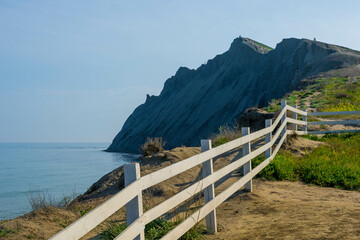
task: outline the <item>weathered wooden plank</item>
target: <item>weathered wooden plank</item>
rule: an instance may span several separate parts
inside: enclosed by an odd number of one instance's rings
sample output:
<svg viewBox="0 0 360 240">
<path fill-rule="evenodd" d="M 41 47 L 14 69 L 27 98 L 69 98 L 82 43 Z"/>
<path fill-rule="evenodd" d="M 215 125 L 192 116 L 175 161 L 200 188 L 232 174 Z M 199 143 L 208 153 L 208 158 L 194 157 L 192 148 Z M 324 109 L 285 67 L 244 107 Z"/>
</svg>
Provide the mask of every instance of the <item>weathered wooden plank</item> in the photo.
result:
<svg viewBox="0 0 360 240">
<path fill-rule="evenodd" d="M 280 122 L 283 116 L 285 115 L 288 108 L 288 106 L 287 106 L 283 109 L 282 110 L 278 116 L 275 120 L 272 125 L 272 132 Z"/>
<path fill-rule="evenodd" d="M 73 240 L 78 239 L 83 236 L 94 228 L 122 207 L 133 198 L 138 195 L 141 190 L 141 181 L 137 180 L 109 199 L 73 223 L 49 239 L 54 240 Z"/>
<path fill-rule="evenodd" d="M 277 139 L 281 133 L 282 133 L 286 126 L 288 118 L 285 119 L 285 120 L 277 130 L 275 134 L 273 136 L 272 143 L 274 143 Z"/>
<path fill-rule="evenodd" d="M 206 217 L 206 225 L 208 232 L 213 233 L 217 233 L 216 212 L 215 208 L 214 210 L 209 213 Z M 208 159 L 210 160 L 205 161 L 202 166 L 202 170 L 201 168 L 203 178 L 213 174 L 213 159 Z M 214 183 L 212 183 L 205 187 L 204 192 L 205 203 L 209 202 L 210 201 L 215 197 L 215 192 Z M 208 140 L 201 140 L 201 148 L 202 152 L 210 150 L 212 148 L 211 144 L 211 140 L 207 139 Z"/>
<path fill-rule="evenodd" d="M 281 100 L 281 109 L 287 109 L 290 107 L 286 105 L 288 104 L 287 103 L 286 100 Z M 287 117 L 287 116 L 286 112 L 281 118 L 281 123 L 285 122 Z M 286 125 L 281 132 L 281 136 L 283 136 L 285 134 L 286 130 Z"/>
<path fill-rule="evenodd" d="M 139 232 L 144 231 L 145 225 L 145 220 L 144 215 L 141 215 L 140 218 L 139 218 L 135 221 L 123 231 L 122 230 L 121 234 L 116 237 L 115 240 L 133 239 L 137 236 Z"/>
<path fill-rule="evenodd" d="M 304 124 L 302 127 L 303 132 L 306 132 L 307 130 L 307 124 Z M 307 116 L 305 115 L 303 115 L 302 120 L 305 122 L 307 122 Z M 303 110 L 306 111 L 306 109 Z"/>
<path fill-rule="evenodd" d="M 267 135 L 266 133 L 265 139 L 265 143 L 271 143 L 272 139 L 272 133 L 268 133 Z M 267 128 L 271 128 L 272 124 L 272 119 L 266 119 L 265 122 L 265 127 Z M 267 158 L 271 156 L 272 150 L 272 146 L 267 150 L 265 152 L 265 158 Z"/>
<path fill-rule="evenodd" d="M 341 112 L 318 112 L 308 113 L 308 116 L 327 116 L 344 115 L 355 115 L 360 114 L 360 111 L 343 111 Z"/>
<path fill-rule="evenodd" d="M 307 125 L 309 124 L 305 121 L 298 120 L 291 118 L 288 117 L 287 120 L 290 124 L 291 123 L 301 125 Z"/>
<path fill-rule="evenodd" d="M 293 111 L 292 116 L 293 119 L 297 120 L 297 115 L 296 111 Z M 297 131 L 297 124 L 295 123 L 291 126 L 293 126 L 293 130 L 296 131 Z M 297 106 L 295 105 L 292 107 L 297 110 Z"/>
<path fill-rule="evenodd" d="M 251 151 L 251 143 L 249 142 L 244 144 L 243 145 L 242 149 L 243 153 L 243 157 L 244 156 L 248 155 Z M 245 175 L 250 172 L 251 172 L 251 160 L 250 160 L 244 164 L 243 167 L 243 174 Z M 245 185 L 245 190 L 250 191 L 251 193 L 252 189 L 252 179 L 250 179 Z M 248 127 L 242 127 L 242 136 L 246 136 L 246 135 L 250 134 L 250 128 Z"/>
<path fill-rule="evenodd" d="M 326 121 L 312 122 L 308 122 L 307 125 L 355 125 L 360 124 L 360 120 L 342 120 L 338 121 Z"/>
<path fill-rule="evenodd" d="M 287 134 L 293 134 L 294 133 L 298 135 L 305 135 L 309 133 L 306 131 L 299 131 L 287 130 Z"/>
<path fill-rule="evenodd" d="M 275 157 L 281 146 L 285 140 L 287 136 L 287 133 L 291 130 L 287 130 L 285 134 L 282 137 L 274 150 L 274 152 L 270 155 L 272 156 L 265 156 L 266 159 L 260 164 L 255 168 L 252 171 L 252 176 L 255 177 L 262 169 L 266 167 L 271 160 Z M 276 142 L 276 138 L 275 137 L 272 141 L 271 139 L 272 147 L 275 142 Z"/>
<path fill-rule="evenodd" d="M 262 162 L 255 168 L 254 168 L 252 173 L 252 177 L 254 177 L 269 164 L 272 159 L 272 155 L 271 157 L 267 158 Z"/>
<path fill-rule="evenodd" d="M 139 194 L 136 196 L 126 204 L 126 212 L 127 226 L 129 226 L 135 221 L 143 214 L 143 210 L 142 191 L 139 191 Z M 129 164 L 125 164 L 124 167 L 124 176 L 125 188 L 131 184 L 133 182 L 139 179 L 140 179 L 140 167 L 139 163 L 131 163 Z M 145 239 L 144 230 L 143 228 L 134 239 L 133 237 L 134 240 L 143 240 Z"/>
<path fill-rule="evenodd" d="M 275 149 L 272 155 L 264 160 L 264 161 L 255 168 L 252 171 L 252 177 L 254 177 L 269 164 L 271 160 L 273 160 L 280 148 L 286 137 L 287 133 L 285 133 L 281 139 L 279 143 Z"/>
<path fill-rule="evenodd" d="M 294 107 L 287 105 L 287 108 L 288 110 L 293 112 L 304 116 L 304 115 L 307 116 L 310 114 L 305 111 L 303 111 Z"/>
<path fill-rule="evenodd" d="M 352 133 L 359 132 L 360 130 L 360 129 L 355 129 L 353 130 L 340 130 L 324 131 L 308 131 L 307 134 L 314 135 L 329 134 L 333 134 L 348 133 Z"/>
<path fill-rule="evenodd" d="M 287 135 L 287 131 L 276 146 L 272 154 L 272 160 L 276 155 L 283 143 L 286 139 Z M 273 144 L 275 143 L 273 140 Z"/>
</svg>

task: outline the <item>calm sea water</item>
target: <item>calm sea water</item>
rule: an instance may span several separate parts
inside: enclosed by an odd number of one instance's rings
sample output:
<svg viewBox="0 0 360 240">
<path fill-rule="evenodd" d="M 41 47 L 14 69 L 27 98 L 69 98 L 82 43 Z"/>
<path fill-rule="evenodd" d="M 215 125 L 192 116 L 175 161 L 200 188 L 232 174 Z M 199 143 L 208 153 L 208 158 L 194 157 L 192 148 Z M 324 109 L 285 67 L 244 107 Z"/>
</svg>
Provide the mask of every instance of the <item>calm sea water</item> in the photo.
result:
<svg viewBox="0 0 360 240">
<path fill-rule="evenodd" d="M 0 143 L 0 219 L 10 219 L 21 215 L 32 210 L 29 203 L 30 193 L 42 192 L 57 199 L 67 195 L 84 193 L 92 184 L 105 174 L 126 163 L 139 160 L 137 155 L 118 153 L 110 153 L 102 151 L 108 147 L 110 143 Z"/>
</svg>

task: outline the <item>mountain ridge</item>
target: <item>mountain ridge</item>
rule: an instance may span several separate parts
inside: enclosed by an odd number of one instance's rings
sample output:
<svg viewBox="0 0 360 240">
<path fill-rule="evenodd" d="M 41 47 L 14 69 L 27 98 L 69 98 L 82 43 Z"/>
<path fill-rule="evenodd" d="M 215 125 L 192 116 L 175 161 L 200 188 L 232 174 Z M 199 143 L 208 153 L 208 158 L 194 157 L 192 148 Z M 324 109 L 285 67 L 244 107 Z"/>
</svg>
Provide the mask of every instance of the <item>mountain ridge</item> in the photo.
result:
<svg viewBox="0 0 360 240">
<path fill-rule="evenodd" d="M 159 96 L 147 96 L 145 103 L 138 106 L 126 121 L 123 127 L 106 151 L 114 151 L 135 153 L 148 137 L 162 137 L 167 143 L 167 149 L 182 145 L 191 146 L 198 146 L 201 138 L 206 138 L 223 124 L 229 124 L 246 109 L 252 106 L 265 106 L 272 98 L 279 98 L 298 87 L 302 79 L 335 69 L 345 68 L 360 64 L 360 52 L 339 46 L 305 39 L 287 38 L 276 45 L 275 49 L 270 49 L 266 46 L 251 39 L 239 37 L 232 42 L 228 51 L 216 56 L 200 66 L 196 69 L 190 69 L 186 67 L 181 67 L 177 70 L 176 74 L 165 81 L 164 87 Z"/>
</svg>

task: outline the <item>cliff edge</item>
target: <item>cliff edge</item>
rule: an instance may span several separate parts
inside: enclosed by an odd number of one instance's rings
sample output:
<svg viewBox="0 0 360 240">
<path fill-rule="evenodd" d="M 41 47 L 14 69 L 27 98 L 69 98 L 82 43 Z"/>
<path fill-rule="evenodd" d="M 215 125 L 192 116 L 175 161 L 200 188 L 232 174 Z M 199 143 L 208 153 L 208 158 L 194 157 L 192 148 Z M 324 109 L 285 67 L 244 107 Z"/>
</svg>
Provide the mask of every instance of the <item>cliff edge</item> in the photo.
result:
<svg viewBox="0 0 360 240">
<path fill-rule="evenodd" d="M 305 39 L 286 38 L 273 49 L 250 39 L 239 37 L 234 40 L 228 51 L 210 60 L 195 70 L 184 67 L 180 67 L 175 75 L 166 80 L 164 87 L 159 96 L 147 96 L 146 102 L 136 108 L 126 121 L 121 130 L 116 136 L 107 151 L 137 153 L 140 146 L 145 142 L 147 137 L 162 137 L 167 144 L 165 148 L 172 148 L 183 145 L 188 146 L 199 146 L 200 139 L 207 138 L 212 133 L 216 132 L 221 125 L 230 124 L 249 107 L 256 106 L 261 107 L 266 106 L 271 99 L 280 98 L 298 87 L 301 80 L 332 70 L 353 67 L 360 64 L 360 52 L 343 47 Z"/>
</svg>

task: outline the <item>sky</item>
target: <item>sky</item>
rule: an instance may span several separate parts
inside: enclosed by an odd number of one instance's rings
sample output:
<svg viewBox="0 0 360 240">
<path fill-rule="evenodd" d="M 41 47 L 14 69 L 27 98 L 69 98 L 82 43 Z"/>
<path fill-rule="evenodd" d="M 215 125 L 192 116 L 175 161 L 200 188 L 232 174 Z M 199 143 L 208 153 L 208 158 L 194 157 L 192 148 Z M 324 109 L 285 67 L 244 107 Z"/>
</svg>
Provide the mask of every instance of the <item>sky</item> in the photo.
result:
<svg viewBox="0 0 360 240">
<path fill-rule="evenodd" d="M 137 106 L 145 102 L 146 94 L 159 95 L 166 79 L 174 75 L 180 66 L 184 66 L 195 69 L 208 60 L 228 50 L 233 39 L 239 36 L 247 37 L 273 47 L 284 38 L 307 38 L 360 50 L 360 1 L 309 0 L 293 1 L 284 0 L 224 1 L 206 1 L 140 0 L 136 1 L 104 0 L 53 1 L 43 0 L 0 0 L 0 142 L 110 142 L 121 129 L 124 122 Z"/>
</svg>

